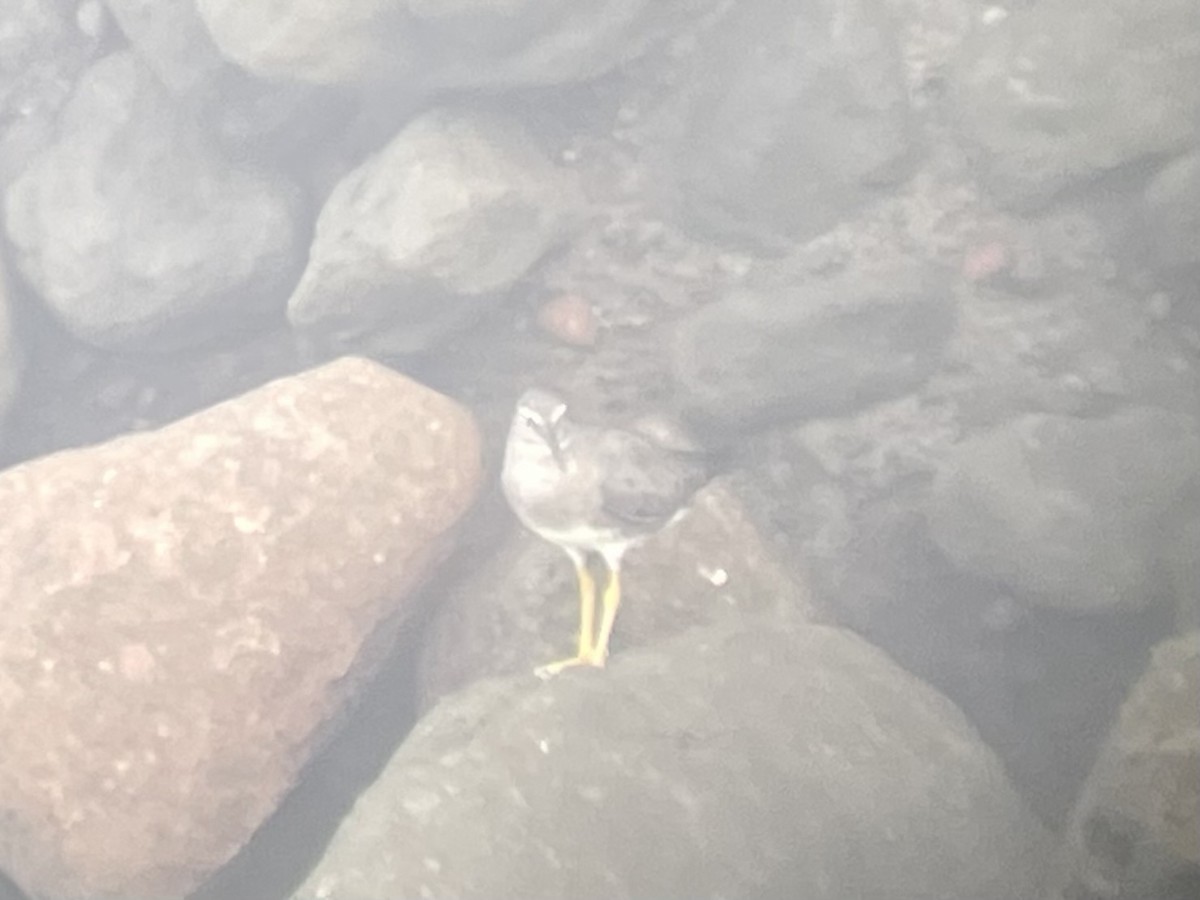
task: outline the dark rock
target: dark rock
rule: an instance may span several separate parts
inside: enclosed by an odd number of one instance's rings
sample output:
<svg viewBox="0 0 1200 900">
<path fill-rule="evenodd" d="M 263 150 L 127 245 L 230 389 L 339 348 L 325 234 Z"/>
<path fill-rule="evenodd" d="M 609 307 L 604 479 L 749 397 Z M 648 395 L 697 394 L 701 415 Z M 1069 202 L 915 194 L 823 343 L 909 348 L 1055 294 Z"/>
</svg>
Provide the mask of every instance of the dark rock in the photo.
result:
<svg viewBox="0 0 1200 900">
<path fill-rule="evenodd" d="M 307 267 L 288 304 L 292 324 L 346 345 L 382 353 L 421 351 L 494 304 L 553 246 L 567 237 L 576 199 L 573 183 L 540 153 L 531 139 L 515 126 L 493 117 L 437 110 L 412 121 L 385 148 L 342 179 L 325 204 L 319 219 Z"/>
<path fill-rule="evenodd" d="M 696 425 L 715 431 L 732 432 L 798 418 L 844 415 L 918 388 L 940 364 L 942 351 L 955 326 L 955 309 L 949 287 L 936 275 L 907 268 L 882 271 L 853 271 L 819 282 L 776 283 L 747 289 L 702 308 L 680 321 L 671 350 L 671 362 L 682 410 Z"/>
<path fill-rule="evenodd" d="M 532 677 L 481 682 L 441 702 L 416 728 L 356 805 L 296 898 L 453 897 L 698 898 L 894 898 L 1000 900 L 1034 896 L 1046 836 L 1009 787 L 999 764 L 949 702 L 895 666 L 884 654 L 848 632 L 769 617 L 689 632 L 654 649 L 614 657 L 607 670 L 572 671 L 546 684 Z"/>
<path fill-rule="evenodd" d="M 250 71 L 267 79 L 292 79 L 312 84 L 399 85 L 409 92 L 424 93 L 449 88 L 491 87 L 556 84 L 596 76 L 638 55 L 672 26 L 684 24 L 714 0 L 685 0 L 668 4 L 639 0 L 612 0 L 582 4 L 567 0 L 511 0 L 499 5 L 489 0 L 457 0 L 447 3 L 410 0 L 380 4 L 374 0 L 355 0 L 332 7 L 322 3 L 281 4 L 267 0 L 197 0 L 198 11 L 224 55 Z"/>
<path fill-rule="evenodd" d="M 1077 611 L 1136 610 L 1148 604 L 1164 586 L 1166 574 L 1159 569 L 1162 545 L 1194 503 L 1200 486 L 1200 431 L 1192 418 L 1152 408 L 1132 408 L 1098 420 L 1033 414 L 962 442 L 948 458 L 936 479 L 929 510 L 930 530 L 935 541 L 955 564 L 974 575 L 999 583 L 1030 603 Z"/>
<path fill-rule="evenodd" d="M 1150 169 L 1157 161 L 1195 145 L 1195 124 L 1200 116 L 1200 56 L 1195 47 L 1200 24 L 1200 8 L 1190 0 L 1172 0 L 1152 6 L 1133 0 L 1108 3 L 1102 12 L 1083 12 L 1074 0 L 1045 0 L 1011 9 L 1006 15 L 981 16 L 973 34 L 963 43 L 957 62 L 948 74 L 949 89 L 963 128 L 982 153 L 981 172 L 994 197 L 1005 205 L 1021 208 L 1043 206 L 1064 190 L 1121 170 Z"/>
<path fill-rule="evenodd" d="M 24 353 L 13 332 L 8 279 L 3 257 L 0 254 L 0 446 L 5 444 L 5 420 L 17 394 L 24 362 Z"/>
<path fill-rule="evenodd" d="M 55 118 L 69 96 L 81 71 L 86 67 L 97 46 L 98 36 L 80 29 L 80 19 L 74 5 L 55 0 L 25 0 L 20 3 L 9 3 L 0 8 L 0 189 L 12 181 L 32 159 L 53 141 Z"/>
<path fill-rule="evenodd" d="M 7 512 L 0 529 L 0 577 L 6 608 L 0 633 L 0 742 L 6 753 L 0 791 L 0 867 L 34 896 L 122 900 L 185 896 L 237 852 L 289 792 L 416 610 L 411 597 L 449 550 L 448 535 L 472 502 L 481 476 L 479 439 L 469 413 L 446 398 L 368 361 L 350 358 L 264 387 L 155 432 L 43 458 L 0 473 L 0 498 Z"/>
<path fill-rule="evenodd" d="M 337 93 L 305 85 L 259 80 L 223 57 L 206 29 L 192 0 L 112 0 L 107 4 L 138 56 L 177 99 L 195 110 L 195 115 L 230 154 L 242 158 L 263 157 L 275 161 L 303 154 L 309 161 L 322 140 L 335 116 Z"/>
<path fill-rule="evenodd" d="M 719 480 L 699 491 L 687 516 L 629 553 L 621 570 L 623 599 L 612 644 L 614 654 L 659 642 L 697 625 L 706 625 L 756 613 L 786 610 L 809 621 L 828 621 L 801 584 L 790 576 L 758 533 L 730 485 Z M 532 672 L 535 667 L 565 655 L 573 645 L 579 626 L 578 590 L 574 568 L 558 547 L 528 535 L 507 543 L 498 554 L 440 603 L 430 624 L 421 661 L 421 702 L 427 707 L 442 696 L 482 677 Z"/>
<path fill-rule="evenodd" d="M 804 240 L 830 228 L 879 196 L 879 187 L 900 179 L 911 154 L 911 127 L 896 30 L 881 3 L 849 4 L 827 0 L 816 3 L 738 3 L 718 26 L 710 30 L 698 53 L 705 61 L 686 130 L 677 152 L 685 203 L 704 229 L 784 241 Z"/>
<path fill-rule="evenodd" d="M 1200 153 L 1193 153 L 1173 161 L 1154 177 L 1145 192 L 1140 220 L 1142 227 L 1137 235 L 1131 235 L 1136 245 L 1154 265 L 1156 273 L 1170 284 L 1192 288 L 1200 278 Z"/>
<path fill-rule="evenodd" d="M 1128 697 L 1087 782 L 1071 821 L 1047 897 L 1055 900 L 1136 898 L 1140 900 L 1182 900 L 1200 895 L 1200 703 L 1200 631 L 1165 642 L 1155 649 L 1149 668 Z"/>
<path fill-rule="evenodd" d="M 300 264 L 299 191 L 276 176 L 229 165 L 145 67 L 133 55 L 123 52 L 105 57 L 88 71 L 64 112 L 57 142 L 9 186 L 5 198 L 5 225 L 15 250 L 14 265 L 74 335 L 105 348 L 166 350 L 253 327 L 257 320 L 280 314 Z"/>
</svg>

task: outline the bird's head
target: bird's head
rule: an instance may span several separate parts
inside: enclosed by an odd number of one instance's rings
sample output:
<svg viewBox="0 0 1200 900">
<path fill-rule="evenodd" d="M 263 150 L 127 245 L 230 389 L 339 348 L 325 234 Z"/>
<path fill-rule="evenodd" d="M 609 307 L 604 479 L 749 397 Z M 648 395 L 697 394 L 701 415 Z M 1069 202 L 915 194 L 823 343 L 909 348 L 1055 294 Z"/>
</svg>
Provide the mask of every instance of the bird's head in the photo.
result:
<svg viewBox="0 0 1200 900">
<path fill-rule="evenodd" d="M 535 442 L 542 445 L 553 457 L 559 468 L 565 471 L 566 467 L 563 451 L 568 438 L 565 401 L 558 395 L 542 388 L 531 388 L 523 393 L 518 401 L 510 429 L 510 441 Z"/>
</svg>

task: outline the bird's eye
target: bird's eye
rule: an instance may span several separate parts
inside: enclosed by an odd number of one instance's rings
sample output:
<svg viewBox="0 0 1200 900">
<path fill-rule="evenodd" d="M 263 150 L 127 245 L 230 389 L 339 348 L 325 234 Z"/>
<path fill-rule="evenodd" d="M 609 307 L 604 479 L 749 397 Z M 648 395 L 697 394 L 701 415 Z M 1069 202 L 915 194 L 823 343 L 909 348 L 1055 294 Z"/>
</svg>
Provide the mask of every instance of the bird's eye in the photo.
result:
<svg viewBox="0 0 1200 900">
<path fill-rule="evenodd" d="M 530 413 L 525 413 L 522 417 L 525 425 L 530 428 L 538 428 L 540 423 L 538 417 Z"/>
</svg>

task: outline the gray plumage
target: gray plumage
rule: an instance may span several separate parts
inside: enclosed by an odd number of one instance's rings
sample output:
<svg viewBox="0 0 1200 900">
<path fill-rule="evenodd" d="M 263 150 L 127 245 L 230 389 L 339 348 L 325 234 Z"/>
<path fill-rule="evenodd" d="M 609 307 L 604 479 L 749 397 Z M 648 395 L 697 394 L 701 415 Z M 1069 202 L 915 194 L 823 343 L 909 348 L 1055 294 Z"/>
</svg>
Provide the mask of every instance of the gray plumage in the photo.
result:
<svg viewBox="0 0 1200 900">
<path fill-rule="evenodd" d="M 579 424 L 567 416 L 566 404 L 557 394 L 533 388 L 520 397 L 510 428 L 501 482 L 510 505 L 526 527 L 570 553 L 599 552 L 613 566 L 626 549 L 665 527 L 683 512 L 693 495 L 711 476 L 705 456 L 658 421 L 647 420 L 628 430 Z"/>
</svg>

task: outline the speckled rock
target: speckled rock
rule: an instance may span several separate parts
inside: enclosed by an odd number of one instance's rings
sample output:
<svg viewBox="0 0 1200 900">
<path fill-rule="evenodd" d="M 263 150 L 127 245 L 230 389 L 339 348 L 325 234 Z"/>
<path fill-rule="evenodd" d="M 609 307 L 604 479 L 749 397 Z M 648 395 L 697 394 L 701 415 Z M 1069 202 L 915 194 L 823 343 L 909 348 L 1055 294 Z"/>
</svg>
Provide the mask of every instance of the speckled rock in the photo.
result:
<svg viewBox="0 0 1200 900">
<path fill-rule="evenodd" d="M 291 323 L 352 347 L 393 354 L 425 349 L 499 300 L 554 244 L 566 239 L 574 204 L 573 185 L 567 173 L 556 169 L 519 128 L 495 117 L 436 110 L 411 121 L 385 148 L 342 179 L 320 213 L 307 267 L 288 304 Z"/>
<path fill-rule="evenodd" d="M 88 70 L 63 114 L 56 143 L 10 184 L 5 196 L 5 226 L 14 250 L 14 265 L 68 329 L 78 338 L 108 349 L 171 349 L 251 327 L 268 314 L 280 314 L 302 261 L 299 240 L 300 193 L 283 178 L 229 165 L 153 75 L 131 53 L 119 51 L 104 58 Z"/>
<path fill-rule="evenodd" d="M 4 445 L 5 435 L 4 425 L 6 416 L 16 396 L 24 361 L 24 355 L 13 331 L 10 309 L 9 282 L 3 257 L 0 254 L 0 446 Z"/>
<path fill-rule="evenodd" d="M 664 641 L 691 627 L 764 612 L 787 610 L 814 623 L 829 620 L 802 584 L 797 583 L 758 532 L 730 484 L 720 478 L 697 493 L 686 516 L 628 554 L 622 568 L 623 599 L 611 647 L 614 654 Z M 568 654 L 578 633 L 579 603 L 575 570 L 562 550 L 522 530 L 486 565 L 455 588 L 433 614 L 421 654 L 421 703 L 429 707 L 440 697 L 482 677 L 532 672 L 535 666 Z"/>
<path fill-rule="evenodd" d="M 697 86 L 684 85 L 681 90 L 695 93 L 675 162 L 689 218 L 705 229 L 785 245 L 824 232 L 882 195 L 881 187 L 903 178 L 913 153 L 912 130 L 896 28 L 883 4 L 823 0 L 803 3 L 738 3 L 720 24 L 709 31 L 697 53 L 703 64 L 696 74 Z"/>
<path fill-rule="evenodd" d="M 894 665 L 885 654 L 848 632 L 769 616 L 693 630 L 663 644 L 614 657 L 605 671 L 575 670 L 544 684 L 531 675 L 504 681 L 484 681 L 445 699 L 420 723 L 357 803 L 294 900 L 345 900 L 381 897 L 572 897 L 584 900 L 807 898 L 837 900 L 883 897 L 911 900 L 1004 900 L 1034 896 L 1046 834 L 1013 792 L 998 762 L 950 702 Z"/>
<path fill-rule="evenodd" d="M 284 2 L 270 0 L 197 0 L 197 7 L 214 39 L 229 58 L 266 79 L 293 79 L 316 84 L 377 84 L 391 81 L 410 91 L 421 92 L 453 87 L 485 87 L 552 84 L 595 76 L 638 54 L 669 26 L 684 23 L 714 0 L 656 3 L 649 0 L 606 0 L 581 4 L 570 0 L 454 0 L 448 3 L 425 0 L 352 0 L 331 6 L 318 0 Z"/>
<path fill-rule="evenodd" d="M 1175 900 L 1200 896 L 1200 702 L 1200 630 L 1158 645 L 1149 667 L 1126 701 L 1076 807 L 1047 897 L 1052 900 L 1137 898 Z"/>
<path fill-rule="evenodd" d="M 863 269 L 816 281 L 793 278 L 785 271 L 760 284 L 750 285 L 681 319 L 677 326 L 669 354 L 683 413 L 702 429 L 737 434 L 748 428 L 778 425 L 784 419 L 846 415 L 885 399 L 894 398 L 920 385 L 940 364 L 944 346 L 954 330 L 956 310 L 947 281 L 938 275 L 915 266 L 888 266 L 875 271 Z"/>
<path fill-rule="evenodd" d="M 1029 603 L 1076 611 L 1133 610 L 1143 607 L 1166 586 L 1168 575 L 1159 566 L 1167 539 L 1194 505 L 1200 485 L 1200 430 L 1192 418 L 1152 408 L 1129 408 L 1102 420 L 1032 414 L 964 441 L 948 456 L 936 479 L 929 510 L 930 534 L 949 558 L 966 571 L 1001 585 Z"/>
<path fill-rule="evenodd" d="M 6 749 L 0 787 L 0 867 L 33 897 L 142 900 L 185 896 L 237 852 L 280 803 L 415 608 L 408 599 L 448 551 L 450 532 L 473 500 L 481 475 L 479 440 L 469 413 L 446 398 L 365 359 L 347 358 L 269 385 L 153 432 L 41 458 L 0 473 L 0 581 L 6 609 L 0 621 L 0 744 Z"/>
<path fill-rule="evenodd" d="M 1073 0 L 1041 0 L 1033 4 L 980 7 L 975 31 L 962 45 L 956 63 L 949 68 L 947 83 L 964 130 L 981 152 L 980 171 L 995 198 L 1011 207 L 1043 206 L 1059 192 L 1125 167 L 1152 164 L 1156 159 L 1194 147 L 1200 115 L 1200 55 L 1195 47 L 1200 28 L 1200 8 L 1191 0 L 1169 0 L 1151 6 L 1136 0 L 1118 0 L 1099 8 L 1082 8 Z"/>
<path fill-rule="evenodd" d="M 23 0 L 0 5 L 0 188 L 10 182 L 33 158 L 53 141 L 55 121 L 59 111 L 70 95 L 76 80 L 95 51 L 100 33 L 89 33 L 80 27 L 85 18 L 82 11 L 91 5 L 103 17 L 103 8 L 92 0 L 75 6 L 56 0 Z"/>
</svg>

